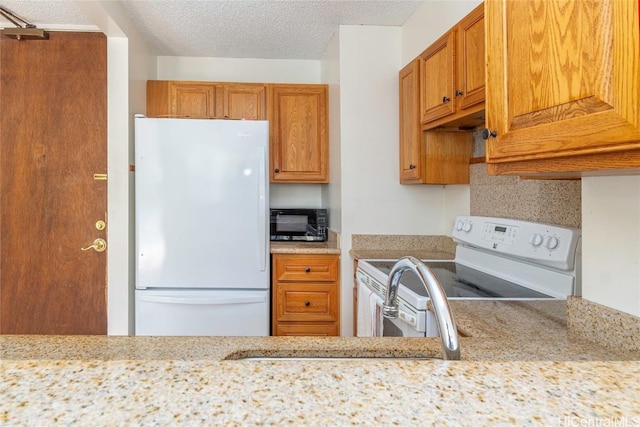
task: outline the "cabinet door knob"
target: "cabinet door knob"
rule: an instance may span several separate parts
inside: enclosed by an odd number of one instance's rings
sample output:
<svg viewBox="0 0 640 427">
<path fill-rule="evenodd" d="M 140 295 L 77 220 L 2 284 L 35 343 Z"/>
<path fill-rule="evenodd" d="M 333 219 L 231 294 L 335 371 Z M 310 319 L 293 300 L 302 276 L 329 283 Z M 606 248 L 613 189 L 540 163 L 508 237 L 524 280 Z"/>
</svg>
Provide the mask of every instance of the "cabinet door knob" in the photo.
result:
<svg viewBox="0 0 640 427">
<path fill-rule="evenodd" d="M 308 273 L 312 270 L 311 269 L 310 267 L 306 267 L 305 270 L 306 273 Z"/>
<path fill-rule="evenodd" d="M 486 128 L 482 131 L 482 136 L 483 140 L 486 140 L 490 138 L 488 137 L 493 137 L 493 138 L 497 137 L 497 131 L 494 130 L 492 131 Z"/>
<path fill-rule="evenodd" d="M 464 95 L 464 92 L 460 90 L 456 90 L 455 92 L 455 96 L 458 97 Z"/>
<path fill-rule="evenodd" d="M 414 164 L 410 164 L 409 167 L 409 169 L 415 169 L 416 167 L 416 165 Z"/>
<path fill-rule="evenodd" d="M 274 171 L 275 173 L 279 173 L 280 171 L 280 169 L 279 168 L 275 168 Z"/>
<path fill-rule="evenodd" d="M 442 102 L 445 103 L 447 103 L 451 101 L 451 99 L 449 97 L 445 96 L 442 98 Z"/>
<path fill-rule="evenodd" d="M 310 301 L 305 301 L 304 305 L 308 307 L 309 305 L 310 307 Z"/>
</svg>

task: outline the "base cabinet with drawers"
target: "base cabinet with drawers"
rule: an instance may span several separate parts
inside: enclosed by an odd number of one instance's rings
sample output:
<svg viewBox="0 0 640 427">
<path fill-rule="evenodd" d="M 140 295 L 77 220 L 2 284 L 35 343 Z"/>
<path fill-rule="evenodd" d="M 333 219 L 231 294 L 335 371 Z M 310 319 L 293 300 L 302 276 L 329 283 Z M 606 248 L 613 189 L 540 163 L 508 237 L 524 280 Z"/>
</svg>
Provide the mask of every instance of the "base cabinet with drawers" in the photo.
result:
<svg viewBox="0 0 640 427">
<path fill-rule="evenodd" d="M 272 270 L 272 335 L 277 336 L 312 336 L 339 336 L 339 255 L 323 254 L 274 254 Z"/>
</svg>

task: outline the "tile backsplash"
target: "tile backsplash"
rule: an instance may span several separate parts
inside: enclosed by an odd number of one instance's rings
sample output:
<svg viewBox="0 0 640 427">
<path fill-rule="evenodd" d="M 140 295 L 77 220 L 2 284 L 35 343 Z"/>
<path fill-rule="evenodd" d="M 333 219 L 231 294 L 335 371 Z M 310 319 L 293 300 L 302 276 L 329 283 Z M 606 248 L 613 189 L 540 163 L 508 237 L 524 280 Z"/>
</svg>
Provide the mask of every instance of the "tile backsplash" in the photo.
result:
<svg viewBox="0 0 640 427">
<path fill-rule="evenodd" d="M 471 215 L 500 217 L 547 223 L 571 227 L 581 228 L 581 180 L 544 180 L 522 179 L 517 176 L 491 176 L 487 174 L 485 163 L 478 163 L 470 165 L 470 211 Z M 484 156 L 484 142 L 480 136 L 480 132 L 475 132 L 474 137 L 474 156 Z"/>
</svg>

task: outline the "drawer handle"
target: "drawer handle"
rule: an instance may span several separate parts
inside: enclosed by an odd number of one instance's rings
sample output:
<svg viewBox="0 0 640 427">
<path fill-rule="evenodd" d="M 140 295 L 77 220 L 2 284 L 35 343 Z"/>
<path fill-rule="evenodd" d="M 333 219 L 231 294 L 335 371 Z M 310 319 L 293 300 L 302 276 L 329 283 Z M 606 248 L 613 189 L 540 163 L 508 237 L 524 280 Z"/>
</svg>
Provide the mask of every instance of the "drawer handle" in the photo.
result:
<svg viewBox="0 0 640 427">
<path fill-rule="evenodd" d="M 306 273 L 308 273 L 312 270 L 311 269 L 310 267 L 306 267 L 305 270 Z"/>
<path fill-rule="evenodd" d="M 310 307 L 310 301 L 305 301 L 304 305 L 308 307 L 309 305 Z"/>
</svg>

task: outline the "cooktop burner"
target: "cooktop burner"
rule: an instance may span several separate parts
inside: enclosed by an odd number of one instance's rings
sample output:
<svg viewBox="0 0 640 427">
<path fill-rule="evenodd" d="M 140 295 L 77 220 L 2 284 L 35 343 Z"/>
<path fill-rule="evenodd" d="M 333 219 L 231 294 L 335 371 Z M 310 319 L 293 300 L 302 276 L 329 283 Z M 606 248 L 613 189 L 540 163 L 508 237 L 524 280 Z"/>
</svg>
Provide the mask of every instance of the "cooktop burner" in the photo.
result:
<svg viewBox="0 0 640 427">
<path fill-rule="evenodd" d="M 425 261 L 424 263 L 431 269 L 443 287 L 447 297 L 452 298 L 515 299 L 540 299 L 553 297 L 479 271 L 452 261 Z M 420 296 L 427 297 L 426 289 L 417 276 L 410 269 L 403 273 L 400 282 L 407 289 Z M 380 271 L 388 278 L 395 261 L 377 260 L 368 260 L 367 262 Z"/>
</svg>

